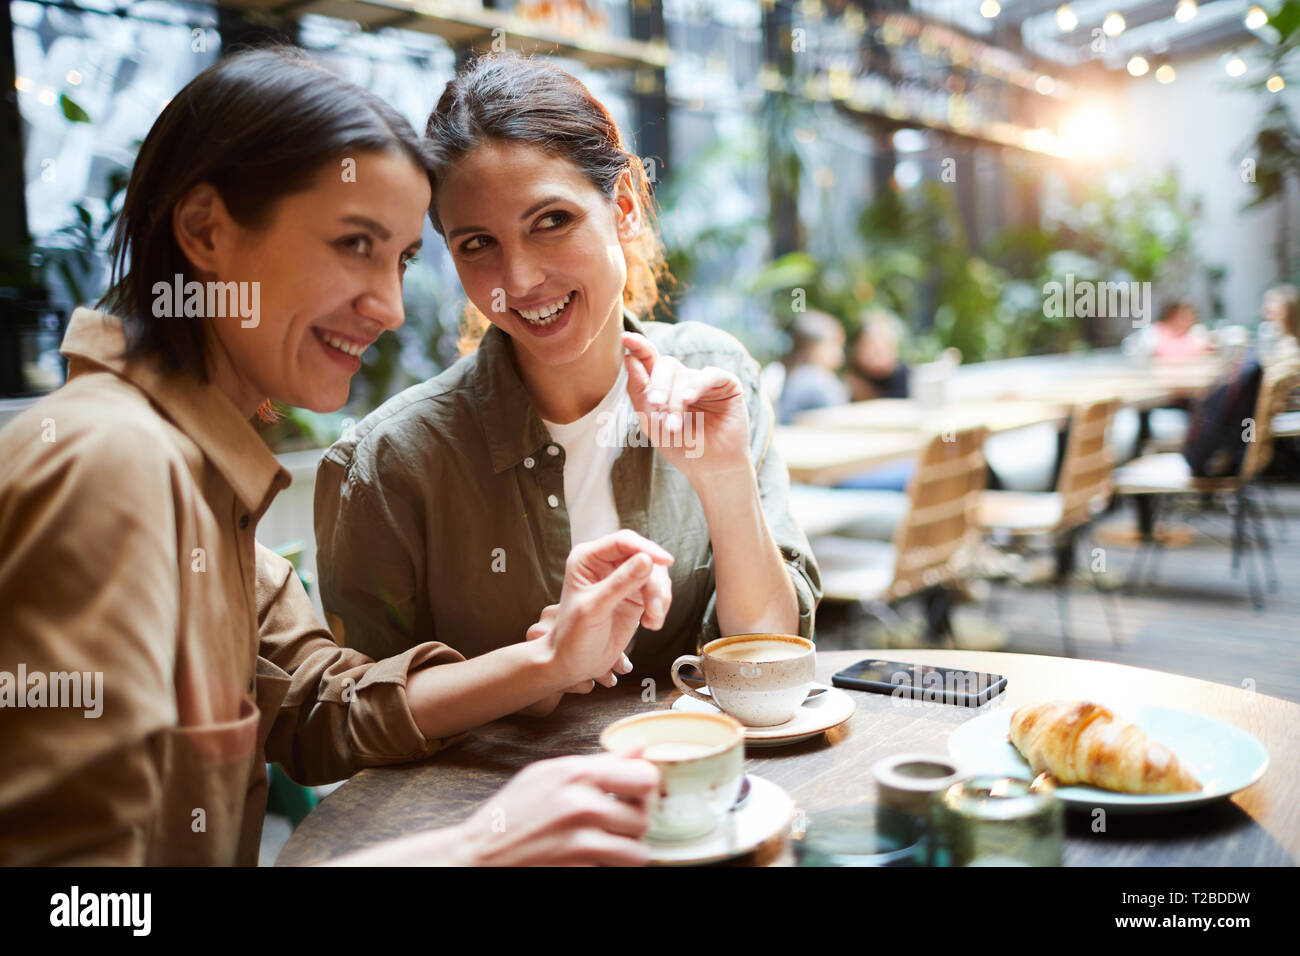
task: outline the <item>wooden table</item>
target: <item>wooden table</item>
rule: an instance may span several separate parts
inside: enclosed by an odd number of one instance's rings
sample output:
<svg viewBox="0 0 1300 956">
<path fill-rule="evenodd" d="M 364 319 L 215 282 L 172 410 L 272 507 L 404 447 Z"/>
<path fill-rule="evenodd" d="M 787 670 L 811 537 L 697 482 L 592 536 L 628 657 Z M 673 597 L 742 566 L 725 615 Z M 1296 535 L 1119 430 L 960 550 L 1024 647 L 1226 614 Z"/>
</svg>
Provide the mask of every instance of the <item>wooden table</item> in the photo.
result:
<svg viewBox="0 0 1300 956">
<path fill-rule="evenodd" d="M 849 430 L 795 426 L 778 426 L 775 431 L 775 443 L 792 481 L 823 485 L 831 485 L 848 476 L 866 469 L 913 458 L 918 454 L 929 436 L 919 432 L 870 430 Z"/>
<path fill-rule="evenodd" d="M 1038 401 L 1010 400 L 987 400 L 951 403 L 945 406 L 927 409 L 914 399 L 875 399 L 809 411 L 799 416 L 796 425 L 825 429 L 871 429 L 885 431 L 919 432 L 927 436 L 945 431 L 984 427 L 994 434 L 1045 423 L 1062 424 L 1068 418 L 1069 410 L 1065 405 Z"/>
<path fill-rule="evenodd" d="M 744 768 L 784 787 L 806 813 L 875 801 L 870 767 L 880 759 L 909 750 L 946 754 L 948 733 L 964 721 L 989 711 L 1059 697 L 1100 695 L 1195 711 L 1225 720 L 1255 735 L 1269 751 L 1271 763 L 1262 780 L 1231 798 L 1179 813 L 1107 816 L 1105 832 L 1093 832 L 1089 813 L 1067 813 L 1066 865 L 1146 866 L 1293 865 L 1300 861 L 1300 705 L 1224 685 L 1111 663 L 993 652 L 894 650 L 825 652 L 818 655 L 817 679 L 828 683 L 831 673 L 876 652 L 890 660 L 931 663 L 1007 675 L 1007 691 L 979 709 L 898 700 L 850 690 L 858 709 L 851 721 L 838 730 L 790 748 L 751 751 Z M 322 801 L 293 833 L 276 864 L 313 864 L 396 836 L 463 820 L 515 772 L 534 760 L 573 753 L 597 753 L 600 728 L 625 715 L 669 708 L 678 694 L 665 677 L 658 685 L 659 702 L 645 703 L 635 675 L 612 690 L 570 699 L 547 719 L 504 718 L 472 732 L 457 744 L 426 762 L 364 770 Z M 739 861 L 746 863 L 789 862 L 789 851 L 782 839 Z"/>
</svg>

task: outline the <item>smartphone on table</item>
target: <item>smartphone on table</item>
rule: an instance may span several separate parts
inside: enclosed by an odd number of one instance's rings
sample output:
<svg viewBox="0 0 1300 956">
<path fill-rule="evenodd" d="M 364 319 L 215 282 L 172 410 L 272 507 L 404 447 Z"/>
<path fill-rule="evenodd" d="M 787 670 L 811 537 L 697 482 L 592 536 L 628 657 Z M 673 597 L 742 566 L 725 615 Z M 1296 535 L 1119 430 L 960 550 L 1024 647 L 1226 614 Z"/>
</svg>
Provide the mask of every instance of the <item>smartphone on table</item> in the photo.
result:
<svg viewBox="0 0 1300 956">
<path fill-rule="evenodd" d="M 979 706 L 1004 691 L 1008 680 L 1001 675 L 926 664 L 896 662 L 877 659 L 865 659 L 832 675 L 833 686 L 900 697 L 972 707 Z"/>
</svg>

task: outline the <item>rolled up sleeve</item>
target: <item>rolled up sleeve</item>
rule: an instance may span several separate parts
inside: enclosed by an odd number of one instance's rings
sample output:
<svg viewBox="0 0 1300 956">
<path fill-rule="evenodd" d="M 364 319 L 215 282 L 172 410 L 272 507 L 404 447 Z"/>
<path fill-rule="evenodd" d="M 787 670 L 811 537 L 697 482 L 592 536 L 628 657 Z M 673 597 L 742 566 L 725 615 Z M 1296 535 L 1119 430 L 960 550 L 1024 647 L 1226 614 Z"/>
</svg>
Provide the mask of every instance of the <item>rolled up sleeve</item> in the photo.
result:
<svg viewBox="0 0 1300 956">
<path fill-rule="evenodd" d="M 307 785 L 339 780 L 365 767 L 425 758 L 443 748 L 450 739 L 425 739 L 413 719 L 405 690 L 409 674 L 423 667 L 465 660 L 460 653 L 438 642 L 426 642 L 379 661 L 336 643 L 328 630 L 321 625 L 291 563 L 259 544 L 257 555 L 257 596 L 259 612 L 259 707 L 274 706 L 274 715 L 266 739 L 266 759 L 282 764 L 292 778 Z"/>
</svg>

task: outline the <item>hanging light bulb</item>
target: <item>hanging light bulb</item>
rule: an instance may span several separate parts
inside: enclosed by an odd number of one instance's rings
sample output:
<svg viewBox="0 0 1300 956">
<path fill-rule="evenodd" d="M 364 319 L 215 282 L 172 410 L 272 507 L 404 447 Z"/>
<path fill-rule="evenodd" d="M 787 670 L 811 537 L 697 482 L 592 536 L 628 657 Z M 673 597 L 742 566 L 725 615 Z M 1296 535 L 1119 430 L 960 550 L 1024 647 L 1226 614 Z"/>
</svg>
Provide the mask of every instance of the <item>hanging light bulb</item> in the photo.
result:
<svg viewBox="0 0 1300 956">
<path fill-rule="evenodd" d="M 1123 33 L 1126 28 L 1126 22 L 1123 16 L 1117 11 L 1113 11 L 1105 17 L 1102 26 L 1103 32 L 1110 37 L 1116 37 Z"/>
<path fill-rule="evenodd" d="M 1234 53 L 1225 65 L 1225 69 L 1228 75 L 1234 77 L 1240 77 L 1246 72 L 1247 66 L 1243 59 L 1238 55 Z"/>
<path fill-rule="evenodd" d="M 1164 64 L 1157 68 L 1155 75 L 1157 81 L 1163 84 L 1168 84 L 1174 82 L 1176 75 L 1174 68 L 1168 64 Z"/>
<path fill-rule="evenodd" d="M 1248 29 L 1255 30 L 1260 29 L 1268 23 L 1268 14 L 1262 7 L 1255 5 L 1250 7 L 1245 15 L 1244 20 L 1245 24 Z"/>
<path fill-rule="evenodd" d="M 1072 9 L 1068 4 L 1064 4 L 1056 10 L 1056 22 L 1059 29 L 1063 32 L 1068 33 L 1074 30 L 1078 24 L 1078 18 Z"/>
<path fill-rule="evenodd" d="M 997 0 L 982 0 L 979 10 L 982 16 L 988 19 L 995 19 L 1001 11 L 1001 7 Z"/>
<path fill-rule="evenodd" d="M 1145 75 L 1149 69 L 1149 62 L 1143 57 L 1139 55 L 1135 55 L 1128 61 L 1127 68 L 1128 73 L 1136 78 Z"/>
<path fill-rule="evenodd" d="M 1197 16 L 1198 8 L 1196 0 L 1179 0 L 1174 15 L 1176 20 L 1181 23 L 1188 22 Z"/>
<path fill-rule="evenodd" d="M 1275 93 L 1279 92 L 1285 87 L 1285 83 L 1283 79 L 1280 75 L 1274 74 L 1267 79 L 1266 83 L 1266 87 L 1270 92 Z"/>
</svg>

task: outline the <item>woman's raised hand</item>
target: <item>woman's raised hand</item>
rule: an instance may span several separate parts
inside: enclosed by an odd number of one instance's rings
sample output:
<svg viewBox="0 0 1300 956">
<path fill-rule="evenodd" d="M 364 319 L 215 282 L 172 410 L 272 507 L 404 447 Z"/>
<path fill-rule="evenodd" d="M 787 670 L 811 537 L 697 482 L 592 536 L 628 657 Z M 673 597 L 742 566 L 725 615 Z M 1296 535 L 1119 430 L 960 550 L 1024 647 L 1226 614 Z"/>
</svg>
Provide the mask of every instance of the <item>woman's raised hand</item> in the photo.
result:
<svg viewBox="0 0 1300 956">
<path fill-rule="evenodd" d="M 665 458 L 686 475 L 692 483 L 732 472 L 753 471 L 749 456 L 749 423 L 742 385 L 734 374 L 714 367 L 691 369 L 672 356 L 662 355 L 645 336 L 624 331 L 621 342 L 628 352 L 624 359 L 628 372 L 628 393 L 637 412 L 641 429 Z"/>
<path fill-rule="evenodd" d="M 536 636 L 548 642 L 569 688 L 608 677 L 626 659 L 624 651 L 640 624 L 654 630 L 663 626 L 671 601 L 671 587 L 665 569 L 673 563 L 673 557 L 657 544 L 628 529 L 576 546 L 568 557 L 561 599 L 548 632 Z M 545 612 L 535 628 L 546 628 Z"/>
</svg>

